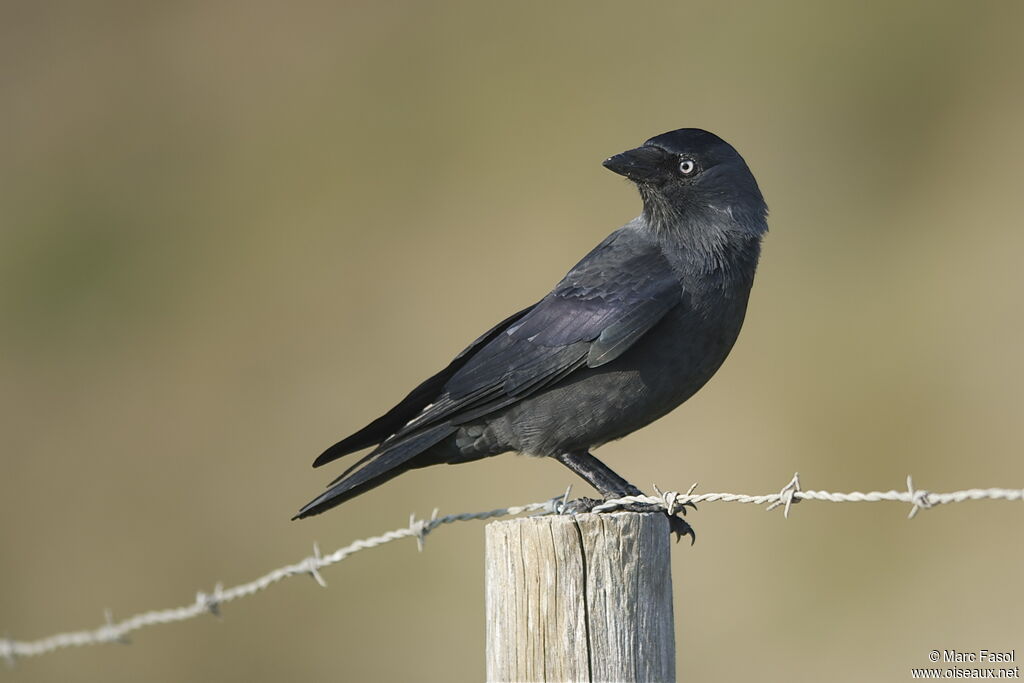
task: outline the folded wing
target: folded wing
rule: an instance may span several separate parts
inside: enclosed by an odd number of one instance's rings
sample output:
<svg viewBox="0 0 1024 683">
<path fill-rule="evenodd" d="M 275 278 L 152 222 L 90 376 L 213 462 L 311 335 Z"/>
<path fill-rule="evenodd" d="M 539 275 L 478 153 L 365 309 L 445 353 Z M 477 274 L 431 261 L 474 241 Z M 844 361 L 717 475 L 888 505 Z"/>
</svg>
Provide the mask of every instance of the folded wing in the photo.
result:
<svg viewBox="0 0 1024 683">
<path fill-rule="evenodd" d="M 626 228 L 612 234 L 573 268 L 552 292 L 535 305 L 508 318 L 472 344 L 443 371 L 423 383 L 386 415 L 326 451 L 314 464 L 319 465 L 369 445 L 380 444 L 331 484 L 332 488 L 303 509 L 299 516 L 318 513 L 386 480 L 409 467 L 409 460 L 453 433 L 461 425 L 502 409 L 574 374 L 609 363 L 626 351 L 682 300 L 682 288 L 658 246 L 645 235 Z"/>
</svg>

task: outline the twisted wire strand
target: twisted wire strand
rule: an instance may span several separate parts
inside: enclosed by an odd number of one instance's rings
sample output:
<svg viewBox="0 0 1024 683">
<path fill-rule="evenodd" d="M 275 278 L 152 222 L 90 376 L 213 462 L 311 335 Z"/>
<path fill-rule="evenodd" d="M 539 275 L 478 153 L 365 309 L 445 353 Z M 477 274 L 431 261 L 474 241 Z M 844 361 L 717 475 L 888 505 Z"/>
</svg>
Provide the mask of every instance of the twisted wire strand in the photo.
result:
<svg viewBox="0 0 1024 683">
<path fill-rule="evenodd" d="M 327 586 L 319 570 L 338 563 L 356 553 L 404 538 L 415 538 L 420 551 L 427 535 L 438 527 L 457 522 L 528 514 L 559 514 L 568 499 L 569 489 L 564 495 L 549 501 L 473 513 L 464 513 L 439 516 L 436 508 L 429 519 L 410 518 L 409 525 L 369 538 L 357 540 L 324 556 L 316 543 L 313 547 L 313 553 L 300 561 L 271 571 L 249 582 L 225 588 L 218 583 L 211 592 L 199 591 L 191 603 L 178 607 L 149 611 L 118 621 L 107 610 L 104 624 L 96 628 L 62 633 L 30 641 L 0 638 L 0 656 L 12 666 L 17 659 L 45 655 L 61 649 L 116 642 L 129 643 L 128 634 L 150 626 L 184 621 L 207 614 L 220 615 L 221 605 L 253 595 L 293 576 L 308 575 L 320 585 Z M 911 505 L 910 517 L 933 506 L 982 499 L 1016 501 L 1024 499 L 1024 489 L 972 489 L 943 493 L 915 489 L 909 475 L 906 490 L 839 493 L 800 489 L 799 473 L 777 493 L 755 495 L 724 493 L 695 493 L 696 483 L 685 494 L 674 491 L 663 492 L 655 486 L 656 496 L 630 496 L 605 502 L 592 509 L 596 513 L 612 512 L 632 503 L 643 503 L 674 515 L 681 505 L 716 502 L 730 502 L 768 506 L 767 511 L 783 505 L 786 518 L 792 505 L 804 500 L 835 502 L 903 502 Z"/>
</svg>

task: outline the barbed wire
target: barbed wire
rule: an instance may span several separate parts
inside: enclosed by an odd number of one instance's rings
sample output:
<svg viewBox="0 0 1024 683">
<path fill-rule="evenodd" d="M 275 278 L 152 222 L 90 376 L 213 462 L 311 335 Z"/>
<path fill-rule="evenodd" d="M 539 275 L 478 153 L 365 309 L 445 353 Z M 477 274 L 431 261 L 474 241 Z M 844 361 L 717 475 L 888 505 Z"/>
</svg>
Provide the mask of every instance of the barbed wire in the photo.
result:
<svg viewBox="0 0 1024 683">
<path fill-rule="evenodd" d="M 220 615 L 221 605 L 253 595 L 293 576 L 308 575 L 320 585 L 327 586 L 319 570 L 340 562 L 355 553 L 404 538 L 416 538 L 418 549 L 423 550 L 424 538 L 437 527 L 461 521 L 482 520 L 526 514 L 559 514 L 568 500 L 569 489 L 565 494 L 549 501 L 473 513 L 453 514 L 439 517 L 436 508 L 429 519 L 416 519 L 413 514 L 408 525 L 374 537 L 358 540 L 323 556 L 317 544 L 313 544 L 313 553 L 299 562 L 273 570 L 252 581 L 227 588 L 218 583 L 210 593 L 198 591 L 193 602 L 179 607 L 144 612 L 120 621 L 115 621 L 110 611 L 105 610 L 105 623 L 97 628 L 63 633 L 29 641 L 0 638 L 0 657 L 13 666 L 17 659 L 45 655 L 61 649 L 116 642 L 129 643 L 128 634 L 149 626 L 183 621 L 207 614 Z M 984 499 L 1013 501 L 1024 499 L 1024 489 L 970 489 L 946 493 L 938 493 L 915 488 L 909 475 L 906 490 L 839 493 L 801 489 L 798 472 L 779 492 L 761 495 L 722 493 L 695 494 L 696 483 L 685 494 L 674 491 L 663 492 L 655 486 L 656 496 L 630 496 L 605 502 L 593 508 L 594 513 L 612 512 L 629 504 L 642 503 L 674 514 L 682 505 L 715 502 L 732 502 L 767 506 L 766 511 L 783 506 L 784 516 L 788 518 L 792 505 L 804 500 L 835 502 L 903 502 L 911 505 L 910 519 L 921 510 L 944 504 Z"/>
<path fill-rule="evenodd" d="M 593 508 L 592 512 L 605 512 L 614 510 L 630 503 L 644 503 L 663 506 L 671 515 L 680 505 L 710 502 L 733 502 L 759 505 L 768 503 L 766 510 L 771 510 L 784 505 L 784 516 L 788 518 L 792 504 L 805 500 L 816 500 L 830 502 L 876 502 L 887 501 L 909 503 L 912 507 L 907 517 L 912 518 L 921 510 L 944 504 L 984 499 L 1001 500 L 1024 500 L 1024 489 L 970 489 L 946 493 L 937 493 L 914 488 L 912 477 L 908 475 L 905 490 L 839 493 L 811 490 L 802 490 L 798 472 L 790 481 L 777 493 L 761 495 L 751 495 L 724 493 L 694 494 L 696 483 L 684 495 L 677 492 L 662 492 L 655 486 L 658 496 L 631 496 L 606 502 Z"/>
</svg>

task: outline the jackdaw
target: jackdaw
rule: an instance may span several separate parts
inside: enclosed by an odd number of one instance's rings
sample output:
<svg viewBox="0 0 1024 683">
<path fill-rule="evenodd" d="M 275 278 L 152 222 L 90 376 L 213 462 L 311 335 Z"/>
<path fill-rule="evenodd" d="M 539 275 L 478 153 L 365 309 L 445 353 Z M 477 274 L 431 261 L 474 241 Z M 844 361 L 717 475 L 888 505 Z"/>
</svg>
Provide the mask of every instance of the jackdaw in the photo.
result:
<svg viewBox="0 0 1024 683">
<path fill-rule="evenodd" d="M 767 208 L 752 172 L 735 148 L 710 132 L 691 128 L 668 132 L 602 162 L 606 168 L 635 182 L 643 201 L 642 214 L 614 232 L 575 265 L 545 298 L 501 321 L 462 351 L 447 367 L 421 384 L 386 414 L 326 450 L 313 463 L 315 467 L 370 446 L 374 448 L 333 481 L 326 491 L 299 510 L 296 519 L 319 514 L 416 467 L 467 462 L 511 451 L 554 458 L 590 483 L 605 499 L 640 494 L 638 490 L 594 457 L 590 450 L 627 435 L 672 411 L 699 390 L 720 367 L 736 340 L 742 324 L 767 222 Z M 693 533 L 679 519 L 674 529 Z"/>
</svg>

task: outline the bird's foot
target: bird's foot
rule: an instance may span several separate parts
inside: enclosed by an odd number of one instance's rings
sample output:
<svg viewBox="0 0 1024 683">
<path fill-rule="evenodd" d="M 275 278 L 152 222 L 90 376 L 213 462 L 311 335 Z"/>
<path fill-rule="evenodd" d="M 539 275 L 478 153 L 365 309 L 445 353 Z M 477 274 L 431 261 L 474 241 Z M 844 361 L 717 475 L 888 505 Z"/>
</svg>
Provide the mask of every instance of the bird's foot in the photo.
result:
<svg viewBox="0 0 1024 683">
<path fill-rule="evenodd" d="M 570 515 L 588 513 L 605 501 L 593 498 L 584 498 L 586 497 L 566 501 L 559 508 L 561 514 L 566 514 Z"/>
<path fill-rule="evenodd" d="M 685 515 L 685 506 L 681 506 L 671 514 L 660 505 L 645 503 L 627 503 L 618 507 L 617 510 L 641 513 L 655 513 L 659 512 L 665 514 L 669 522 L 670 528 L 670 532 L 675 535 L 677 543 L 684 536 L 690 536 L 692 546 L 695 541 L 695 532 L 693 528 L 681 515 Z"/>
<path fill-rule="evenodd" d="M 697 508 L 691 502 L 678 507 L 671 515 L 659 505 L 646 503 L 625 503 L 616 507 L 616 511 L 622 511 L 642 513 L 664 513 L 668 519 L 671 533 L 675 535 L 677 542 L 684 536 L 691 536 L 691 546 L 695 541 L 695 532 L 693 528 L 681 515 L 686 515 L 686 506 Z M 578 498 L 564 503 L 560 509 L 562 514 L 579 514 L 591 512 L 594 508 L 606 502 L 605 500 L 590 498 Z"/>
</svg>

